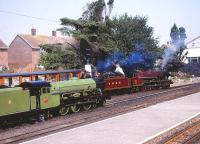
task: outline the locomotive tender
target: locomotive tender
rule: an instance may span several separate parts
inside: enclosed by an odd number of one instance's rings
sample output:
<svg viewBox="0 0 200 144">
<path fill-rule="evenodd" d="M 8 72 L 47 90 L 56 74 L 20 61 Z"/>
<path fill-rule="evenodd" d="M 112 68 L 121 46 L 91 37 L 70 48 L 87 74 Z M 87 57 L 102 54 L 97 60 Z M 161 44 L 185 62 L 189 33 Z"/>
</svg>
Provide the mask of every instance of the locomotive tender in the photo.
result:
<svg viewBox="0 0 200 144">
<path fill-rule="evenodd" d="M 79 112 L 81 108 L 84 110 L 89 110 L 90 108 L 103 105 L 106 101 L 106 99 L 110 99 L 110 92 L 114 92 L 118 90 L 144 91 L 154 89 L 165 88 L 169 88 L 172 81 L 167 78 L 169 77 L 168 73 L 155 71 L 143 71 L 135 74 L 131 77 L 126 77 L 122 75 L 114 73 L 107 73 L 102 76 L 104 77 L 96 78 L 80 79 L 55 82 L 50 83 L 45 81 L 35 81 L 25 82 L 19 85 L 20 87 L 0 89 L 0 122 L 10 118 L 19 116 L 30 115 L 37 117 L 41 121 L 49 117 L 49 113 L 57 112 L 61 115 L 65 115 L 70 112 Z"/>
</svg>

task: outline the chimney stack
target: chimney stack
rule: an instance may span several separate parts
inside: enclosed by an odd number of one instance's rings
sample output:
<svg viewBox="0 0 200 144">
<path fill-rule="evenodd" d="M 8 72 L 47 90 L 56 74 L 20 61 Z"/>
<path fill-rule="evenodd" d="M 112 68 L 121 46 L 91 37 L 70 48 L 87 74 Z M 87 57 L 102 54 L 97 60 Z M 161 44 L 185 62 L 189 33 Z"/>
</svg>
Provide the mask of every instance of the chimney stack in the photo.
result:
<svg viewBox="0 0 200 144">
<path fill-rule="evenodd" d="M 34 28 L 31 29 L 31 33 L 34 37 L 36 34 L 36 29 Z"/>
<path fill-rule="evenodd" d="M 52 36 L 55 36 L 56 38 L 56 31 L 54 29 L 52 32 Z"/>
</svg>

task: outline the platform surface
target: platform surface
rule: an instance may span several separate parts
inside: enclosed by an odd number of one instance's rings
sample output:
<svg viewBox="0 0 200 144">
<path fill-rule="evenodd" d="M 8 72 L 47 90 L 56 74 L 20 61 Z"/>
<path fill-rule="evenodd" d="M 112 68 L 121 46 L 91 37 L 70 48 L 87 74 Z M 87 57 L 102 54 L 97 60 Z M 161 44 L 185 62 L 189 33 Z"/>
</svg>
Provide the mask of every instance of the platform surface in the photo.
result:
<svg viewBox="0 0 200 144">
<path fill-rule="evenodd" d="M 57 133 L 49 135 L 29 141 L 23 143 L 26 144 L 131 144 L 140 143 L 149 138 L 187 119 L 199 113 L 200 111 L 200 93 L 196 93 L 191 95 L 174 100 L 169 101 L 158 104 L 139 110 L 118 116 L 90 124 Z"/>
</svg>

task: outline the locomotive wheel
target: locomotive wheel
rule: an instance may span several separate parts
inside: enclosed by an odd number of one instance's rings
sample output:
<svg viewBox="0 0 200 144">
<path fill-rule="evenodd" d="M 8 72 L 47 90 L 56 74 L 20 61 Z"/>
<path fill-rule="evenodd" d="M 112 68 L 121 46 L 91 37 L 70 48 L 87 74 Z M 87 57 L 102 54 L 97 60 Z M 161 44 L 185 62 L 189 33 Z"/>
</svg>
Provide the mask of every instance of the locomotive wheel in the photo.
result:
<svg viewBox="0 0 200 144">
<path fill-rule="evenodd" d="M 147 89 L 147 86 L 143 86 L 141 89 L 143 90 L 140 91 L 144 91 L 142 92 L 147 91 L 148 87 Z"/>
<path fill-rule="evenodd" d="M 44 122 L 45 121 L 45 117 L 44 114 L 38 114 L 38 121 L 40 122 Z"/>
<path fill-rule="evenodd" d="M 75 113 L 79 112 L 81 108 L 79 105 L 75 104 L 75 105 L 70 106 L 72 112 Z"/>
<path fill-rule="evenodd" d="M 104 99 L 100 99 L 98 104 L 99 106 L 103 106 L 106 102 L 106 100 Z"/>
<path fill-rule="evenodd" d="M 0 129 L 6 129 L 8 125 L 8 123 L 5 119 L 4 121 L 0 121 Z"/>
<path fill-rule="evenodd" d="M 93 105 L 92 103 L 92 107 L 95 108 L 98 106 L 99 102 L 99 98 L 98 98 L 94 101 L 96 101 Z"/>
<path fill-rule="evenodd" d="M 87 111 L 87 110 L 91 109 L 92 105 L 93 104 L 85 104 L 82 106 L 83 110 Z"/>
<path fill-rule="evenodd" d="M 50 111 L 48 110 L 44 112 L 44 116 L 47 121 L 51 116 Z"/>
<path fill-rule="evenodd" d="M 62 106 L 59 111 L 59 113 L 62 117 L 63 116 L 69 113 L 70 108 L 68 107 L 70 106 Z"/>
<path fill-rule="evenodd" d="M 97 107 L 97 103 L 95 103 L 91 105 L 93 106 L 91 107 L 96 108 Z"/>
<path fill-rule="evenodd" d="M 163 88 L 161 89 L 167 89 L 171 86 L 169 85 L 165 85 L 161 87 Z"/>
<path fill-rule="evenodd" d="M 92 105 L 93 108 L 96 108 L 98 106 L 103 106 L 106 102 L 106 100 L 101 98 L 97 98 L 95 103 L 93 104 Z"/>
</svg>

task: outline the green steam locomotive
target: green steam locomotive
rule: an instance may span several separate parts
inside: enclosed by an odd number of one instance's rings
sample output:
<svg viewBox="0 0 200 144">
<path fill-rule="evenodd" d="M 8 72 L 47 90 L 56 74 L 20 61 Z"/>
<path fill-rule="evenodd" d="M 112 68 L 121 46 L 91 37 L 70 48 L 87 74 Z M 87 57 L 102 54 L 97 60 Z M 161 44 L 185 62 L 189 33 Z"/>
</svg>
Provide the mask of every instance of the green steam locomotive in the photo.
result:
<svg viewBox="0 0 200 144">
<path fill-rule="evenodd" d="M 93 107 L 93 108 L 101 105 L 105 102 L 107 98 L 102 94 L 101 89 L 101 83 L 100 81 L 90 78 L 88 79 L 82 79 L 63 81 L 50 83 L 45 81 L 35 81 L 25 82 L 19 85 L 19 87 L 12 88 L 8 88 L 0 89 L 0 121 L 4 121 L 8 119 L 17 118 L 28 116 L 28 117 L 32 116 L 36 117 L 39 121 L 43 121 L 47 118 L 54 113 L 58 113 L 61 115 L 65 115 L 71 112 L 78 112 L 82 109 L 84 110 L 88 110 Z"/>
</svg>

